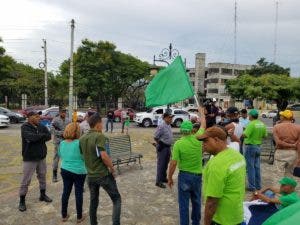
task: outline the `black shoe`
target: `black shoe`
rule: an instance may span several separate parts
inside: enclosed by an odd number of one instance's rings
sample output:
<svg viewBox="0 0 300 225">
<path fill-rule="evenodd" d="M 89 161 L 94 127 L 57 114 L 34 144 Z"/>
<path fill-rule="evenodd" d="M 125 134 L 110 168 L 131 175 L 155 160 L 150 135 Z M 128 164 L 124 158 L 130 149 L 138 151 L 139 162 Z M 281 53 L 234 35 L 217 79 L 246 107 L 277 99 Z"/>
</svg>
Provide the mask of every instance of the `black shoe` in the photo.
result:
<svg viewBox="0 0 300 225">
<path fill-rule="evenodd" d="M 57 175 L 57 170 L 53 170 L 53 175 L 52 182 L 54 183 L 58 182 Z"/>
<path fill-rule="evenodd" d="M 40 190 L 41 194 L 39 199 L 40 201 L 44 201 L 50 203 L 48 202 L 52 202 L 52 199 L 48 197 L 45 193 L 45 190 Z"/>
<path fill-rule="evenodd" d="M 20 196 L 19 209 L 19 211 L 23 212 L 26 211 L 27 207 L 26 209 L 25 198 L 25 196 Z"/>
<path fill-rule="evenodd" d="M 165 186 L 163 183 L 156 183 L 156 186 L 162 188 L 166 188 L 166 184 Z"/>
</svg>

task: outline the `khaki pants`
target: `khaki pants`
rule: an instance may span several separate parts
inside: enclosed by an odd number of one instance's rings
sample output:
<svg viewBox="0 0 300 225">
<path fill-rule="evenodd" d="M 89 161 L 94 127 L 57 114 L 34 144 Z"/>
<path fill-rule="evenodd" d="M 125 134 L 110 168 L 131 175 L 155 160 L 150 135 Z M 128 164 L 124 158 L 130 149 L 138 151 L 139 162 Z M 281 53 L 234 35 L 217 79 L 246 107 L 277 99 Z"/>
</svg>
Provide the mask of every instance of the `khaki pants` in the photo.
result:
<svg viewBox="0 0 300 225">
<path fill-rule="evenodd" d="M 31 181 L 31 179 L 35 171 L 36 171 L 38 180 L 39 182 L 40 190 L 45 190 L 46 188 L 46 174 L 47 170 L 46 159 L 42 159 L 44 160 L 34 161 L 24 161 L 23 164 L 23 177 L 21 183 L 19 194 L 20 196 L 24 196 L 27 194 L 28 190 L 28 186 L 30 185 Z"/>
<path fill-rule="evenodd" d="M 297 159 L 297 151 L 295 150 L 290 150 L 278 149 L 275 151 L 275 155 L 274 157 L 275 159 L 274 164 L 276 172 L 279 178 L 280 179 L 285 176 L 287 176 L 291 177 L 295 163 Z"/>
</svg>

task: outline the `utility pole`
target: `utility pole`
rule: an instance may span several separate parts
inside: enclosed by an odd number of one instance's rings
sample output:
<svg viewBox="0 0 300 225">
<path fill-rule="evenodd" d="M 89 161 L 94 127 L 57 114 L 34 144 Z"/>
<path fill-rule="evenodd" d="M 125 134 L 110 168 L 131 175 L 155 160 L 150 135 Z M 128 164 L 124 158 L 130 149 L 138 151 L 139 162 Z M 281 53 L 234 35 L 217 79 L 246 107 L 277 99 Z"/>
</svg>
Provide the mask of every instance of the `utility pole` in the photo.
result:
<svg viewBox="0 0 300 225">
<path fill-rule="evenodd" d="M 70 67 L 69 87 L 69 108 L 68 106 L 69 114 L 69 119 L 72 120 L 73 108 L 73 58 L 74 40 L 74 34 L 75 22 L 73 18 L 71 21 L 71 44 Z"/>
<path fill-rule="evenodd" d="M 276 63 L 277 51 L 277 39 L 278 23 L 278 7 L 279 3 L 280 2 L 276 1 L 275 12 L 275 22 L 274 37 L 274 46 L 273 59 L 273 63 Z"/>
<path fill-rule="evenodd" d="M 44 99 L 45 97 L 44 101 L 45 107 L 48 107 L 48 84 L 47 67 L 47 44 L 46 39 L 43 39 L 43 44 L 45 44 L 41 47 L 44 49 L 44 81 L 45 79 L 44 84 L 44 90 L 45 94 Z"/>
<path fill-rule="evenodd" d="M 235 0 L 235 4 L 234 19 L 234 64 L 238 63 L 237 62 L 237 0 Z"/>
</svg>

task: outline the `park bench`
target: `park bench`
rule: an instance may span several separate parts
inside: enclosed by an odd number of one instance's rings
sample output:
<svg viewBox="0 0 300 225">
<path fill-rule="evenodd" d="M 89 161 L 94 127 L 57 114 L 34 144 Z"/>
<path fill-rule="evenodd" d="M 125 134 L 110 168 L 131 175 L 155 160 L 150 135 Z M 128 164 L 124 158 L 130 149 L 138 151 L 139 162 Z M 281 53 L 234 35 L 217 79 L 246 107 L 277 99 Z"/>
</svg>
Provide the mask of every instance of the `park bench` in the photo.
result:
<svg viewBox="0 0 300 225">
<path fill-rule="evenodd" d="M 128 135 L 124 135 L 120 136 L 113 136 L 109 138 L 109 143 L 110 155 L 112 159 L 113 165 L 117 165 L 117 169 L 119 174 L 121 174 L 120 167 L 121 164 L 125 164 L 130 165 L 128 164 L 132 162 L 136 163 L 138 159 L 138 161 L 141 169 L 143 168 L 141 164 L 141 159 L 144 155 L 135 153 L 132 152 L 130 136 Z"/>
<path fill-rule="evenodd" d="M 274 145 L 273 136 L 270 132 L 268 135 L 263 141 L 261 145 L 261 155 L 259 156 L 268 157 L 268 162 L 269 164 L 273 164 L 274 162 L 274 157 L 275 149 Z"/>
</svg>

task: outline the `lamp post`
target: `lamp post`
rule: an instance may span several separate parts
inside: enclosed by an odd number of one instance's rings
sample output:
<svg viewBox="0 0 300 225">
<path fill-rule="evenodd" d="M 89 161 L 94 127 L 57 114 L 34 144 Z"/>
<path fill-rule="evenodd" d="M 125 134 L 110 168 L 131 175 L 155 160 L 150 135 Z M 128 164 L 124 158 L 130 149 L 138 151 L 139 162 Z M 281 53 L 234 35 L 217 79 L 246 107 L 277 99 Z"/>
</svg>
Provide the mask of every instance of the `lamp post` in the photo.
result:
<svg viewBox="0 0 300 225">
<path fill-rule="evenodd" d="M 173 48 L 172 44 L 171 42 L 168 48 L 166 48 L 162 49 L 160 54 L 159 55 L 157 60 L 155 55 L 154 54 L 153 61 L 153 65 L 155 65 L 155 62 L 163 62 L 167 64 L 168 66 L 170 63 L 170 61 L 174 59 L 178 56 L 179 56 L 179 51 L 177 49 Z"/>
</svg>

